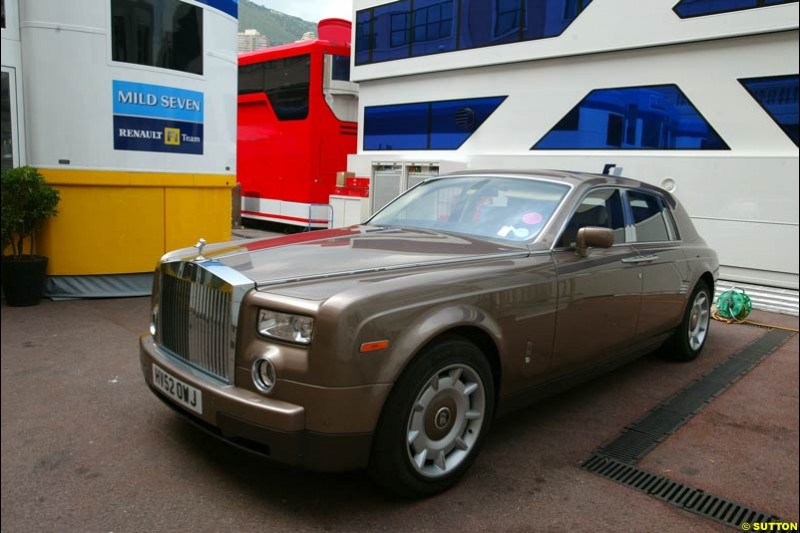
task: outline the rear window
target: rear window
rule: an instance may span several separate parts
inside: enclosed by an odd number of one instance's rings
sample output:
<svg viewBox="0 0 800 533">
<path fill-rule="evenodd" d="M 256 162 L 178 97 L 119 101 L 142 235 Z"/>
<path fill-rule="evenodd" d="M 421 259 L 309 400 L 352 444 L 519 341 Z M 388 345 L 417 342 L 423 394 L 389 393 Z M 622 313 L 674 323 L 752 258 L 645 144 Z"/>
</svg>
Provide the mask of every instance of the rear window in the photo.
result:
<svg viewBox="0 0 800 533">
<path fill-rule="evenodd" d="M 649 194 L 636 191 L 628 191 L 628 198 L 631 211 L 633 218 L 637 242 L 658 242 L 671 240 L 668 226 L 669 222 L 665 204 L 657 197 Z"/>
</svg>

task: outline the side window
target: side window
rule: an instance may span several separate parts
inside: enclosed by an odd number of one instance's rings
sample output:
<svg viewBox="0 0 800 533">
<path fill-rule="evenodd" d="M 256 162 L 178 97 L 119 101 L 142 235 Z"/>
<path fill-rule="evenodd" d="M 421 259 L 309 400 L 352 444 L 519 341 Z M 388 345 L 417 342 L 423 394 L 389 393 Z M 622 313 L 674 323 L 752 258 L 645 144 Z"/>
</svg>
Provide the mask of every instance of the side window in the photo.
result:
<svg viewBox="0 0 800 533">
<path fill-rule="evenodd" d="M 567 225 L 559 241 L 558 247 L 571 247 L 575 246 L 578 230 L 583 227 L 591 226 L 608 228 L 613 231 L 615 244 L 626 242 L 625 235 L 625 224 L 621 196 L 619 189 L 608 188 L 592 191 L 583 199 Z"/>
<path fill-rule="evenodd" d="M 531 150 L 591 149 L 648 150 L 730 150 L 727 144 L 677 85 L 668 84 L 655 86 L 594 89 L 576 105 L 546 134 L 533 146 Z"/>
<path fill-rule="evenodd" d="M 238 67 L 238 94 L 240 95 L 264 92 L 264 68 L 263 63 L 257 63 L 255 64 L 245 65 Z"/>
<path fill-rule="evenodd" d="M 331 55 L 332 69 L 331 77 L 333 80 L 350 81 L 350 60 L 349 56 Z"/>
<path fill-rule="evenodd" d="M 369 106 L 364 109 L 363 146 L 364 150 L 401 150 L 405 149 L 426 150 L 456 150 L 472 135 L 506 98 L 504 96 L 426 102 L 380 106 Z"/>
<path fill-rule="evenodd" d="M 667 214 L 664 211 L 663 205 L 656 196 L 636 191 L 628 191 L 628 197 L 636 233 L 636 238 L 637 242 L 658 242 L 671 240 L 668 228 Z"/>
<path fill-rule="evenodd" d="M 680 18 L 687 18 L 751 9 L 760 8 L 771 5 L 782 4 L 797 2 L 797 0 L 680 0 L 673 8 Z"/>
<path fill-rule="evenodd" d="M 784 132 L 796 145 L 800 146 L 800 129 L 798 125 L 799 94 L 800 78 L 797 74 L 796 75 L 780 76 L 744 79 L 739 80 L 749 93 Z"/>
<path fill-rule="evenodd" d="M 267 62 L 241 66 L 238 72 L 238 95 L 264 92 L 278 119 L 282 121 L 287 120 L 301 120 L 307 118 L 309 106 L 310 69 L 311 56 L 307 54 L 298 56 L 272 60 Z"/>
</svg>

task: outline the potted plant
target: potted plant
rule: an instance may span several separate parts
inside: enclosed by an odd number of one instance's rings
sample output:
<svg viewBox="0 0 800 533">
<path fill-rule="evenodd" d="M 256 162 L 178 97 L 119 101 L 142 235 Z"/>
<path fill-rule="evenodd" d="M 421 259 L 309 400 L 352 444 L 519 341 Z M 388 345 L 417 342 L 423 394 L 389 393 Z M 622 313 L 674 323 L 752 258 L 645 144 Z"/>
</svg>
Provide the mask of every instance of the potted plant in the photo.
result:
<svg viewBox="0 0 800 533">
<path fill-rule="evenodd" d="M 48 258 L 36 255 L 36 235 L 45 220 L 58 213 L 56 208 L 60 198 L 58 191 L 46 183 L 36 168 L 25 166 L 3 170 L 0 185 L 0 218 L 2 237 L 2 285 L 7 305 L 12 306 L 28 306 L 38 304 L 43 294 Z"/>
</svg>

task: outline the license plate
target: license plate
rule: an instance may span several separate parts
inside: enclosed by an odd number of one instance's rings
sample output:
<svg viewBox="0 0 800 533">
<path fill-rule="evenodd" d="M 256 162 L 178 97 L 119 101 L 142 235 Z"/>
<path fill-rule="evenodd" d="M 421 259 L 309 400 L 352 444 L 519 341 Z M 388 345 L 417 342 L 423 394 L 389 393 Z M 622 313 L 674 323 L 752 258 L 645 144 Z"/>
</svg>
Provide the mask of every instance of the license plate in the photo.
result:
<svg viewBox="0 0 800 533">
<path fill-rule="evenodd" d="M 176 378 L 153 363 L 153 384 L 179 404 L 199 414 L 202 414 L 202 392 L 198 389 L 191 386 Z"/>
</svg>

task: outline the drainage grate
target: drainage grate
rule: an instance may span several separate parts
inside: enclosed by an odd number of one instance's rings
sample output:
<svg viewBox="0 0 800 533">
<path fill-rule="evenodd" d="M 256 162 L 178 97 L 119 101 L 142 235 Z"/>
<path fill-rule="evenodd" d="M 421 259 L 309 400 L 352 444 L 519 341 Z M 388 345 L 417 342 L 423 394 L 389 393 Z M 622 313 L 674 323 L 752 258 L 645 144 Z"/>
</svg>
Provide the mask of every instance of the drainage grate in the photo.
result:
<svg viewBox="0 0 800 533">
<path fill-rule="evenodd" d="M 705 406 L 711 400 L 723 390 L 727 386 L 701 378 L 688 386 L 661 405 L 662 408 L 682 416 L 689 417 Z"/>
<path fill-rule="evenodd" d="M 773 329 L 733 356 L 732 357 L 749 361 L 758 362 L 763 359 L 774 351 L 795 333 L 789 331 Z"/>
<path fill-rule="evenodd" d="M 626 463 L 635 463 L 717 396 L 790 338 L 795 333 L 779 330 L 770 331 L 726 360 L 704 376 L 693 382 L 623 430 L 621 434 L 598 449 L 595 453 Z"/>
<path fill-rule="evenodd" d="M 606 456 L 627 463 L 634 463 L 656 446 L 663 436 L 663 433 L 658 437 L 652 434 L 641 432 L 634 429 L 627 429 L 615 439 L 602 447 L 596 451 L 597 454 Z"/>
<path fill-rule="evenodd" d="M 629 429 L 633 429 L 640 432 L 647 433 L 661 440 L 665 436 L 671 434 L 674 430 L 682 425 L 684 421 L 688 419 L 688 416 L 679 414 L 666 410 L 662 407 L 658 407 L 629 426 Z"/>
<path fill-rule="evenodd" d="M 581 468 L 644 493 L 691 512 L 738 529 L 744 523 L 781 521 L 776 517 L 747 507 L 733 501 L 710 494 L 696 488 L 638 468 L 633 465 L 706 405 L 789 339 L 794 333 L 781 330 L 770 331 L 723 362 L 707 374 L 695 381 L 624 429 L 621 434 L 598 449 L 587 459 L 581 463 Z"/>
<path fill-rule="evenodd" d="M 739 529 L 742 523 L 765 522 L 778 522 L 782 520 L 776 516 L 750 508 L 731 500 L 714 495 L 693 487 L 615 460 L 610 458 L 594 454 L 580 465 L 583 469 L 629 487 L 698 515 Z"/>
<path fill-rule="evenodd" d="M 712 372 L 705 376 L 705 379 L 726 385 L 729 385 L 736 381 L 753 367 L 755 363 L 738 358 L 732 357 L 714 369 Z"/>
</svg>

